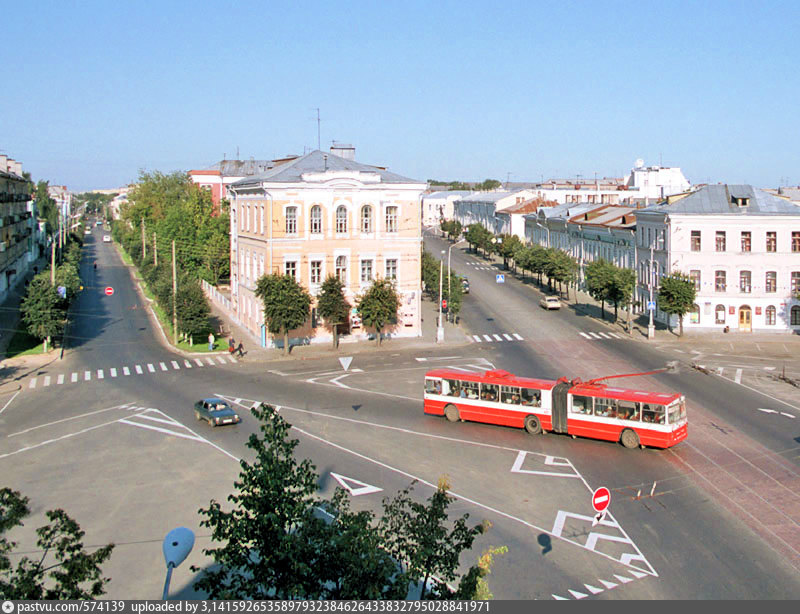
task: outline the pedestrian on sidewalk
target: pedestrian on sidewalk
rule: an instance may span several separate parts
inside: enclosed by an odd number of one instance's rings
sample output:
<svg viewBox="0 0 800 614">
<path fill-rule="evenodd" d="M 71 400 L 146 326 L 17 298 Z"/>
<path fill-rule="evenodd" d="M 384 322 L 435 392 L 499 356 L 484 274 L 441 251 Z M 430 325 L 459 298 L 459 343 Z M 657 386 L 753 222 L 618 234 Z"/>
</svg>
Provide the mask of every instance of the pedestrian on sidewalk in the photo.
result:
<svg viewBox="0 0 800 614">
<path fill-rule="evenodd" d="M 233 355 L 235 351 L 235 341 L 234 339 L 231 335 L 229 338 L 228 348 L 229 354 Z"/>
<path fill-rule="evenodd" d="M 208 341 L 209 345 L 208 347 L 209 351 L 213 351 L 214 347 L 215 338 L 212 331 L 209 334 Z"/>
<path fill-rule="evenodd" d="M 244 356 L 243 346 L 242 342 L 239 342 L 237 350 L 238 352 L 238 357 L 241 358 Z"/>
</svg>

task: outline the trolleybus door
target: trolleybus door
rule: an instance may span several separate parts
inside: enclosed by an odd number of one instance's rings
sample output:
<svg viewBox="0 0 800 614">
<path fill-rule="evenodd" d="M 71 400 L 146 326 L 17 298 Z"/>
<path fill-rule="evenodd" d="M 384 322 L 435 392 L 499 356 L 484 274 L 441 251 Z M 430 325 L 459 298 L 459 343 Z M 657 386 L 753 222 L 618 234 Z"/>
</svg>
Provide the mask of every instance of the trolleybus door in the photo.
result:
<svg viewBox="0 0 800 614">
<path fill-rule="evenodd" d="M 557 433 L 567 433 L 567 395 L 571 385 L 567 382 L 562 382 L 555 385 L 552 391 L 552 410 L 551 414 L 553 431 Z"/>
</svg>

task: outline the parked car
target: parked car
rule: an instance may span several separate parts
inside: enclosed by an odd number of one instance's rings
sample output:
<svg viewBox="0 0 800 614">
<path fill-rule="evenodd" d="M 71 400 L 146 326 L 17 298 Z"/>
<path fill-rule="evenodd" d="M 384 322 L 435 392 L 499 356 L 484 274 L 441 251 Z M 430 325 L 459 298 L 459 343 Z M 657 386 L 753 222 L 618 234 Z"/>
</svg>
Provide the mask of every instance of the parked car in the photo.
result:
<svg viewBox="0 0 800 614">
<path fill-rule="evenodd" d="M 216 398 L 208 398 L 196 402 L 194 407 L 195 417 L 199 420 L 205 420 L 211 426 L 215 426 L 225 424 L 235 424 L 241 422 L 241 418 L 230 406 L 226 401 Z"/>
<path fill-rule="evenodd" d="M 560 298 L 556 296 L 544 296 L 540 301 L 540 306 L 545 309 L 551 310 L 554 309 L 560 309 L 561 307 Z"/>
<path fill-rule="evenodd" d="M 464 276 L 461 280 L 462 284 L 462 292 L 465 294 L 469 294 L 470 291 L 470 287 L 468 279 Z"/>
<path fill-rule="evenodd" d="M 110 235 L 104 235 L 103 240 L 103 242 L 107 242 L 105 243 L 111 242 L 111 238 Z"/>
<path fill-rule="evenodd" d="M 102 224 L 102 220 L 97 220 L 96 223 L 97 226 L 101 226 Z"/>
</svg>

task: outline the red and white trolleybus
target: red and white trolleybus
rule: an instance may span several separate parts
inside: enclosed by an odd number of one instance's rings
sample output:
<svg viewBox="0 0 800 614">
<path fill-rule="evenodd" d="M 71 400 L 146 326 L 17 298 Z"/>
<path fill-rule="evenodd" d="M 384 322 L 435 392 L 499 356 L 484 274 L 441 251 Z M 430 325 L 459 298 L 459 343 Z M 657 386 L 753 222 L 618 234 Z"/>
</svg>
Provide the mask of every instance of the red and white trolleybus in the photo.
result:
<svg viewBox="0 0 800 614">
<path fill-rule="evenodd" d="M 483 373 L 470 373 L 446 369 L 435 369 L 425 375 L 424 413 L 443 416 L 452 421 L 472 421 L 523 428 L 531 433 L 550 432 L 620 442 L 627 448 L 644 447 L 668 448 L 687 438 L 687 421 L 685 399 L 681 394 L 651 392 L 608 386 L 603 380 L 629 375 L 610 376 L 585 382 L 563 378 L 552 380 L 519 377 L 502 370 L 489 370 Z"/>
</svg>

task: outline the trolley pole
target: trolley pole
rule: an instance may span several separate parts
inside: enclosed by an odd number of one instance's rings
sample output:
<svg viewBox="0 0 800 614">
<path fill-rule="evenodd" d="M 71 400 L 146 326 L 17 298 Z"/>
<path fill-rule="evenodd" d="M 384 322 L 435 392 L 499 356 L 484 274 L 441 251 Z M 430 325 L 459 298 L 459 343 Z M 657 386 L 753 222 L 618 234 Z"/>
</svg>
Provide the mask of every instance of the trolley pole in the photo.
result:
<svg viewBox="0 0 800 614">
<path fill-rule="evenodd" d="M 176 266 L 175 243 L 173 239 L 172 244 L 172 264 L 173 286 L 173 339 L 174 345 L 177 345 L 177 314 L 176 305 L 177 283 Z"/>
</svg>

